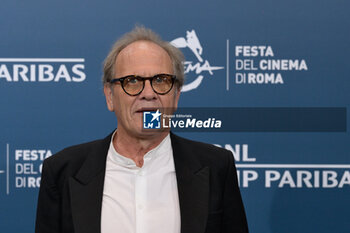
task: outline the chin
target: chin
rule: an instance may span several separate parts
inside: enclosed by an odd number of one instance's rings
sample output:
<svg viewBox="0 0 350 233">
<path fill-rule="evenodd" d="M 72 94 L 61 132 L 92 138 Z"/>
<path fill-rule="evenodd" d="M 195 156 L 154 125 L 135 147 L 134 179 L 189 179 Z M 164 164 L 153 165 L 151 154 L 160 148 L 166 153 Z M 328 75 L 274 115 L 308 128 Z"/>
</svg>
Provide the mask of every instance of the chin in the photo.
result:
<svg viewBox="0 0 350 233">
<path fill-rule="evenodd" d="M 155 138 L 160 136 L 167 132 L 166 130 L 162 129 L 142 129 L 139 135 L 143 138 Z"/>
</svg>

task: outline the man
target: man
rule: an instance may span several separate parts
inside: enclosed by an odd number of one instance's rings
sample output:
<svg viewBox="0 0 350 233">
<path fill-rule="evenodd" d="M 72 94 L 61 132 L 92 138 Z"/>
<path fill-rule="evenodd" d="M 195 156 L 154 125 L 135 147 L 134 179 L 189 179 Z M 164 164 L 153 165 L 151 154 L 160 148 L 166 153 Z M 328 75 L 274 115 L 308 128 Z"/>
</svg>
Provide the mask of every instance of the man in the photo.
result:
<svg viewBox="0 0 350 233">
<path fill-rule="evenodd" d="M 170 44 L 163 41 L 150 30 L 142 27 L 137 27 L 117 41 L 105 61 L 103 82 L 105 95 L 108 109 L 117 115 L 118 129 L 104 139 L 68 148 L 45 160 L 43 166 L 42 177 L 37 210 L 36 233 L 99 233 L 140 233 L 175 233 L 248 232 L 245 214 L 238 186 L 232 153 L 226 150 L 210 145 L 192 141 L 179 137 L 166 130 L 145 130 L 142 126 L 143 111 L 155 111 L 159 109 L 176 109 L 184 77 L 181 52 Z"/>
</svg>

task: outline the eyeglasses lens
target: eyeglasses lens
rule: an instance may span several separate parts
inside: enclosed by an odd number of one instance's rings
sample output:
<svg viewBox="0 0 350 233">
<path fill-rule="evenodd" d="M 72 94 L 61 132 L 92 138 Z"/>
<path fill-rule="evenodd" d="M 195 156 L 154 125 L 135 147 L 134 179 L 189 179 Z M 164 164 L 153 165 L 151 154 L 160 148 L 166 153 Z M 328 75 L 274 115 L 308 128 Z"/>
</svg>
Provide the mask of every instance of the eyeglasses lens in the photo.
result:
<svg viewBox="0 0 350 233">
<path fill-rule="evenodd" d="M 142 79 L 135 77 L 129 77 L 125 79 L 124 78 L 123 86 L 125 91 L 131 95 L 135 95 L 139 93 L 142 89 L 143 87 L 143 83 Z"/>
<path fill-rule="evenodd" d="M 152 80 L 152 85 L 154 89 L 157 93 L 162 94 L 167 92 L 171 89 L 172 85 L 172 77 L 168 75 L 157 75 L 159 76 L 155 76 Z"/>
</svg>

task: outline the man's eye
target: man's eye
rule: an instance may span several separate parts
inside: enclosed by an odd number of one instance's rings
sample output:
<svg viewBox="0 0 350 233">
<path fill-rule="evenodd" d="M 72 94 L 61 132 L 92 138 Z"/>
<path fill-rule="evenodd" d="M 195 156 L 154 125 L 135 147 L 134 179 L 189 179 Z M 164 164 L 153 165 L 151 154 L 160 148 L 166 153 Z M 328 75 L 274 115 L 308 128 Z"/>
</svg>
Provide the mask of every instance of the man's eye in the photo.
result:
<svg viewBox="0 0 350 233">
<path fill-rule="evenodd" d="M 156 77 L 154 80 L 154 82 L 159 84 L 160 83 L 164 82 L 165 80 L 165 78 L 163 77 Z"/>
<path fill-rule="evenodd" d="M 128 78 L 127 81 L 128 84 L 134 84 L 138 83 L 138 80 L 135 78 Z"/>
</svg>

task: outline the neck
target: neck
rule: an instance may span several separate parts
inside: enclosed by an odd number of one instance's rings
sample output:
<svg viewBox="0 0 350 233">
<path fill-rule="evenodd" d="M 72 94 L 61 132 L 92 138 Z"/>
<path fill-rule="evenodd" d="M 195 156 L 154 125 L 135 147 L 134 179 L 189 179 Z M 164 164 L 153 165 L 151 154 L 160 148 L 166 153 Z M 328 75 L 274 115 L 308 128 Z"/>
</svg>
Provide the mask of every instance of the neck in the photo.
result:
<svg viewBox="0 0 350 233">
<path fill-rule="evenodd" d="M 159 145 L 163 140 L 169 133 L 168 131 L 158 132 L 156 134 L 144 137 L 135 137 L 126 133 L 122 128 L 118 128 L 114 136 L 113 141 L 113 145 L 116 151 L 123 156 L 131 159 L 135 162 L 138 167 L 143 167 L 143 158 L 146 153 Z"/>
</svg>

